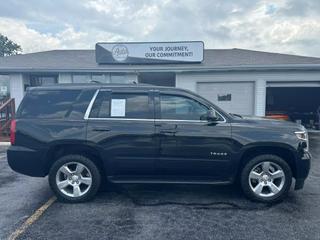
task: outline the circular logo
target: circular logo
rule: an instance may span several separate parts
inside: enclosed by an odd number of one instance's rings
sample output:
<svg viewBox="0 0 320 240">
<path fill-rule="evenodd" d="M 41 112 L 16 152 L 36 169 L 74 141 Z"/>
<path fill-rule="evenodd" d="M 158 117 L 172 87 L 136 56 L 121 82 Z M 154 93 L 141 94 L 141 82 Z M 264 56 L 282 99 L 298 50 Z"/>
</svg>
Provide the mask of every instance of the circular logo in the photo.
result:
<svg viewBox="0 0 320 240">
<path fill-rule="evenodd" d="M 115 45 L 112 49 L 112 55 L 114 59 L 115 60 L 119 62 L 122 62 L 126 60 L 129 54 L 129 52 L 126 46 L 124 45 Z"/>
</svg>

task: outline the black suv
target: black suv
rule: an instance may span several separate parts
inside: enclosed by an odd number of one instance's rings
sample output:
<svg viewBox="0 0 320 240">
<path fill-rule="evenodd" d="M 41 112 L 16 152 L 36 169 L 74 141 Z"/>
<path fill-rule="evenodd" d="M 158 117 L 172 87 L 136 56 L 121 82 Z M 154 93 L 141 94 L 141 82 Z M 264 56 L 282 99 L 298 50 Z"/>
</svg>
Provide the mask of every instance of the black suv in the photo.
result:
<svg viewBox="0 0 320 240">
<path fill-rule="evenodd" d="M 309 172 L 311 159 L 308 149 L 308 135 L 303 126 L 294 123 L 257 118 L 251 118 L 227 113 L 205 99 L 189 91 L 180 89 L 141 85 L 114 85 L 88 84 L 82 85 L 65 84 L 56 86 L 29 88 L 11 125 L 11 145 L 7 152 L 9 164 L 13 170 L 30 176 L 43 177 L 49 174 L 49 184 L 59 200 L 70 202 L 80 202 L 92 199 L 97 192 L 103 178 L 114 183 L 177 183 L 200 184 L 231 184 L 239 181 L 246 196 L 254 200 L 265 202 L 274 202 L 283 199 L 290 189 L 292 178 L 295 178 L 295 189 L 301 189 Z"/>
</svg>

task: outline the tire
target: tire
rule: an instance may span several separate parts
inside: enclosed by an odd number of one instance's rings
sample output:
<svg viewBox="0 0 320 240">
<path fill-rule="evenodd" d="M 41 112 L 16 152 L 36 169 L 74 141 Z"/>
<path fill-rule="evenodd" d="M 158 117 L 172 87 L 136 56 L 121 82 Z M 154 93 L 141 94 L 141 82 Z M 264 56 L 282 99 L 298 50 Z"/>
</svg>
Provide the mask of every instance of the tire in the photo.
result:
<svg viewBox="0 0 320 240">
<path fill-rule="evenodd" d="M 99 170 L 95 164 L 88 158 L 84 156 L 80 155 L 65 155 L 57 160 L 52 166 L 49 173 L 49 184 L 56 196 L 59 201 L 70 203 L 76 203 L 85 202 L 93 199 L 99 189 L 101 181 L 101 175 Z"/>
<path fill-rule="evenodd" d="M 248 161 L 242 170 L 240 177 L 242 190 L 247 197 L 252 200 L 265 203 L 275 203 L 280 201 L 284 199 L 287 195 L 290 189 L 292 182 L 292 171 L 287 162 L 278 156 L 270 154 L 266 154 L 264 155 L 259 155 Z"/>
</svg>

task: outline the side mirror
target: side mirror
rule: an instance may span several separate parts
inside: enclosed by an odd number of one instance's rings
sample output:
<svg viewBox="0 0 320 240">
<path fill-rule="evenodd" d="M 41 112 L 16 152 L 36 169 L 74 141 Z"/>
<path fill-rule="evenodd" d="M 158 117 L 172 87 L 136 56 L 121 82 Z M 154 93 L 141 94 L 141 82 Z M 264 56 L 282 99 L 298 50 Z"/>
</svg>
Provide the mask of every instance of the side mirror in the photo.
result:
<svg viewBox="0 0 320 240">
<path fill-rule="evenodd" d="M 217 111 L 210 109 L 212 110 L 208 110 L 207 115 L 207 120 L 210 121 L 210 122 L 219 120 L 219 118 L 216 112 Z"/>
</svg>

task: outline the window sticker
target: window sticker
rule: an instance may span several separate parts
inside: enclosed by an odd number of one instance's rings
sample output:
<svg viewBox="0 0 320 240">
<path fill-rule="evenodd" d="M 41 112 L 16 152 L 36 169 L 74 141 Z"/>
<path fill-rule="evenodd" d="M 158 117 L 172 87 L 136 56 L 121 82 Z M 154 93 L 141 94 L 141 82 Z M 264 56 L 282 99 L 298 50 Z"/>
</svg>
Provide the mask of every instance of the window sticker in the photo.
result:
<svg viewBox="0 0 320 240">
<path fill-rule="evenodd" d="M 126 107 L 126 99 L 112 99 L 111 102 L 111 112 L 110 116 L 113 117 L 125 117 Z"/>
</svg>

